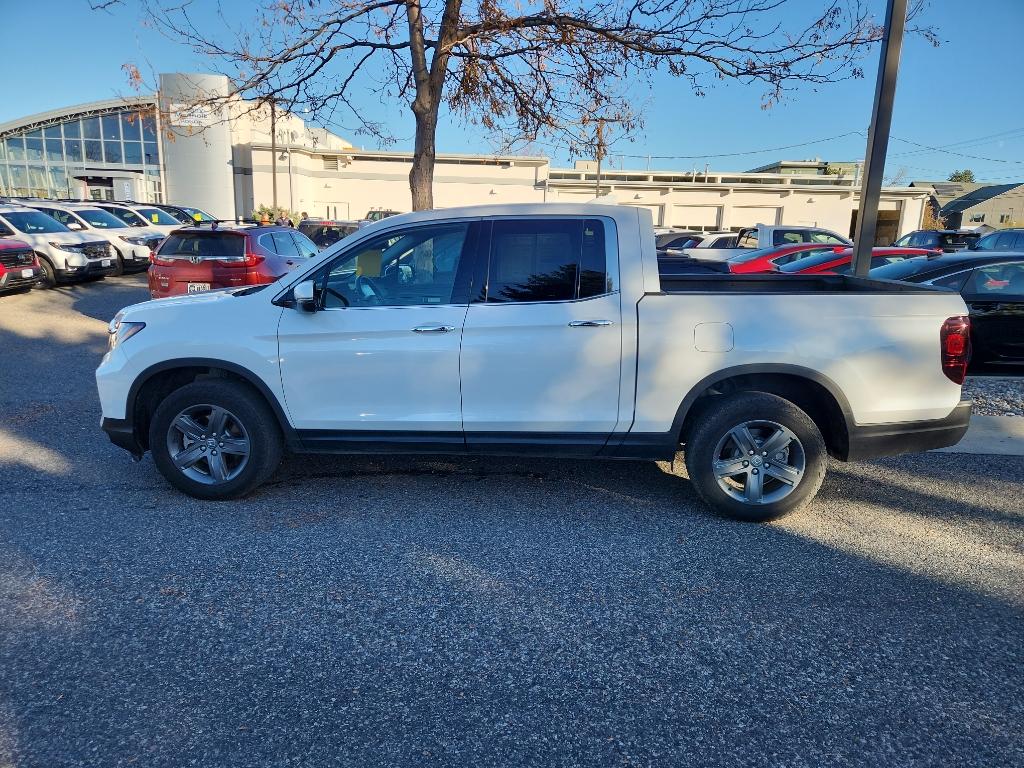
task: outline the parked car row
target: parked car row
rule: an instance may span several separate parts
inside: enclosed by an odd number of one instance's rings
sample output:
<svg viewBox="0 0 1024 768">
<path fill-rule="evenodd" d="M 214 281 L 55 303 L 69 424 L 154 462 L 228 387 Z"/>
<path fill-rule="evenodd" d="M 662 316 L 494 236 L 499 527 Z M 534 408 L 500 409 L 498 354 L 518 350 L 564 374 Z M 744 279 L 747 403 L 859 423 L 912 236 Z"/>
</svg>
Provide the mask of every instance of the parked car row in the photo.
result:
<svg viewBox="0 0 1024 768">
<path fill-rule="evenodd" d="M 58 285 L 148 270 L 153 255 L 166 236 L 187 224 L 194 224 L 198 221 L 213 222 L 215 217 L 195 207 L 136 203 L 129 201 L 120 201 L 25 198 L 0 198 L 0 293 L 25 290 L 35 286 L 49 288 Z"/>
</svg>

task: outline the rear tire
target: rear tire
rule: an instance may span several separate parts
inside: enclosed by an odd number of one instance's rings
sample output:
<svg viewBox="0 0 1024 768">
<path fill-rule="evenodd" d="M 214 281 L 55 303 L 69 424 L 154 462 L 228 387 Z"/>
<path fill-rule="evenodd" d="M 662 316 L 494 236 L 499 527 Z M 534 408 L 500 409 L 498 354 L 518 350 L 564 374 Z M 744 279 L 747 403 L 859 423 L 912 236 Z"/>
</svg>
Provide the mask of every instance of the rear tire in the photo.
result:
<svg viewBox="0 0 1024 768">
<path fill-rule="evenodd" d="M 247 384 L 227 379 L 211 379 L 194 382 L 174 391 L 159 404 L 152 417 L 149 433 L 149 445 L 157 467 L 170 484 L 189 495 L 203 500 L 225 500 L 245 496 L 269 478 L 279 465 L 283 450 L 283 440 L 277 420 L 263 398 Z"/>
<path fill-rule="evenodd" d="M 793 403 L 775 395 L 758 392 L 742 392 L 714 398 L 698 415 L 686 438 L 685 461 L 691 481 L 702 500 L 717 513 L 740 521 L 761 522 L 776 519 L 800 509 L 812 500 L 819 489 L 826 470 L 827 452 L 821 433 L 811 418 Z"/>
</svg>

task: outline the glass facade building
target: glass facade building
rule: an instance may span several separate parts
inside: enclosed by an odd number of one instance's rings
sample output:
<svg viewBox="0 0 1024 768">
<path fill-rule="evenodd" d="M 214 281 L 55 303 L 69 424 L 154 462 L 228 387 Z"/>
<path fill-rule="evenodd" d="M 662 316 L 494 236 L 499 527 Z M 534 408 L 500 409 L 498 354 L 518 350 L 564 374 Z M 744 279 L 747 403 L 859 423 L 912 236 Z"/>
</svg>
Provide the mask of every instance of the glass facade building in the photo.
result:
<svg viewBox="0 0 1024 768">
<path fill-rule="evenodd" d="M 163 194 L 156 108 L 151 104 L 113 107 L 61 115 L 0 134 L 0 195 L 64 198 L 88 197 L 94 199 L 112 199 L 125 196 L 115 190 L 114 182 L 121 179 L 145 195 L 149 202 L 163 202 Z"/>
</svg>

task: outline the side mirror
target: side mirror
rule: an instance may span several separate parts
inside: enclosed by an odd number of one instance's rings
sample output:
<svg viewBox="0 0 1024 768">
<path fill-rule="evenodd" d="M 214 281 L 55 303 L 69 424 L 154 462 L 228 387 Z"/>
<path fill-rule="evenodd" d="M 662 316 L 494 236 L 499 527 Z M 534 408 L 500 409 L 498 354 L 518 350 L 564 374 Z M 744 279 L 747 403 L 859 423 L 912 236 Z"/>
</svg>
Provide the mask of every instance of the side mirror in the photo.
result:
<svg viewBox="0 0 1024 768">
<path fill-rule="evenodd" d="M 305 312 L 315 312 L 317 309 L 315 297 L 315 286 L 313 280 L 309 280 L 297 284 L 293 289 L 293 294 L 297 310 Z"/>
<path fill-rule="evenodd" d="M 82 225 L 77 222 L 71 221 L 65 225 L 71 230 L 78 231 L 83 229 Z"/>
</svg>

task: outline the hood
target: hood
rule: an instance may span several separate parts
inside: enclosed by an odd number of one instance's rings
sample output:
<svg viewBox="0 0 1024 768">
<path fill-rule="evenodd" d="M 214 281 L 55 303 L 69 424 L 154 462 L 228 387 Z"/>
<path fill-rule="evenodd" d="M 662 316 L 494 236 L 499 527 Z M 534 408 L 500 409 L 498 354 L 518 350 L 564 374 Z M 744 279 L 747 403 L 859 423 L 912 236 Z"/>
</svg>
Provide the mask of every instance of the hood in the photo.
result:
<svg viewBox="0 0 1024 768">
<path fill-rule="evenodd" d="M 95 243 L 98 241 L 102 242 L 103 238 L 98 238 L 95 234 L 84 232 L 57 232 L 53 233 L 42 233 L 26 236 L 50 242 L 56 242 L 64 244 L 83 245 Z"/>
<path fill-rule="evenodd" d="M 253 288 L 253 286 L 241 286 L 214 290 L 191 294 L 155 299 L 126 307 L 120 311 L 124 320 L 141 319 L 164 310 L 189 305 L 197 308 L 216 304 L 226 301 L 236 301 L 234 294 Z"/>
</svg>

